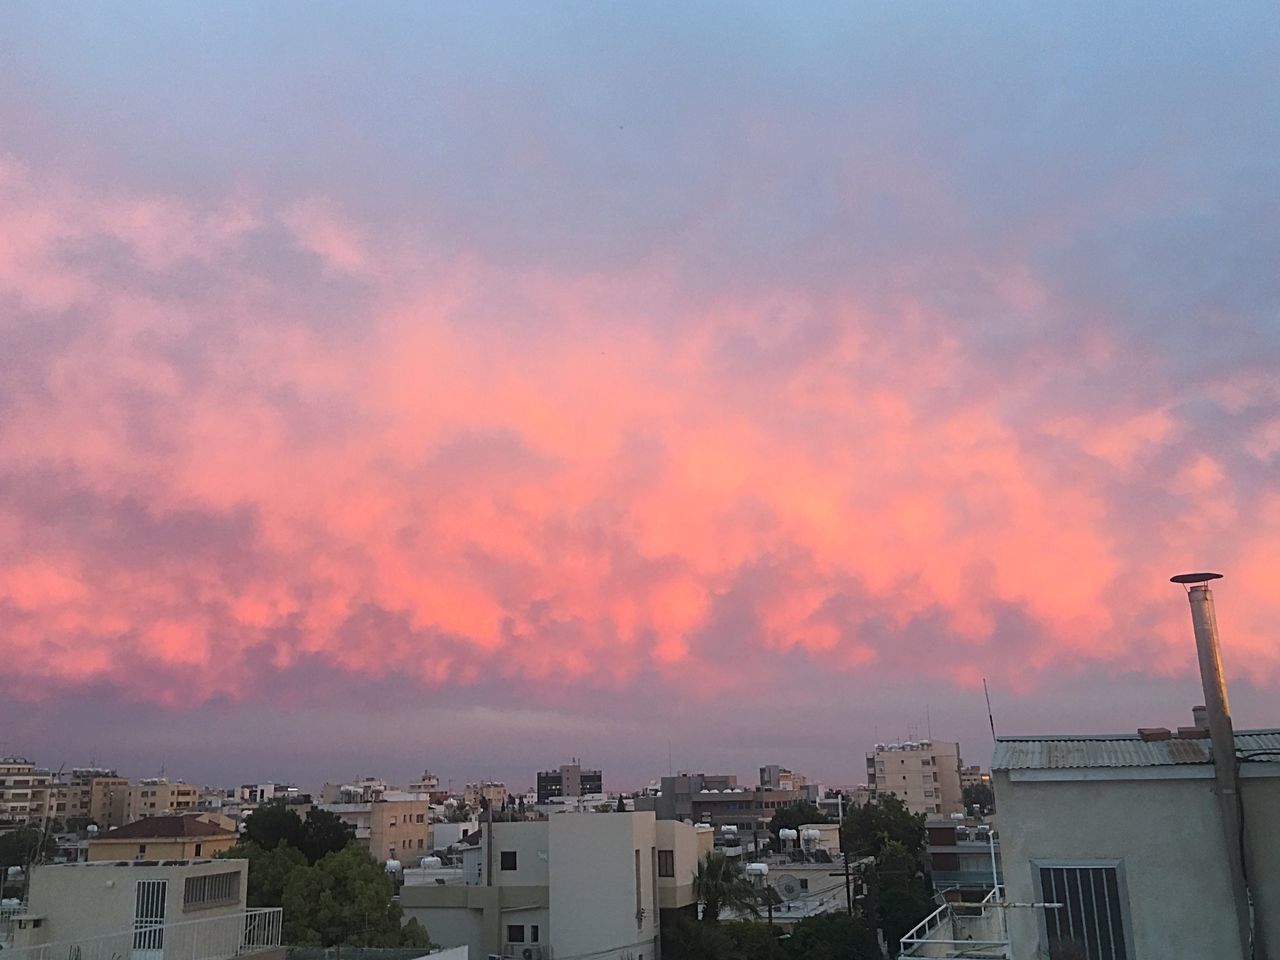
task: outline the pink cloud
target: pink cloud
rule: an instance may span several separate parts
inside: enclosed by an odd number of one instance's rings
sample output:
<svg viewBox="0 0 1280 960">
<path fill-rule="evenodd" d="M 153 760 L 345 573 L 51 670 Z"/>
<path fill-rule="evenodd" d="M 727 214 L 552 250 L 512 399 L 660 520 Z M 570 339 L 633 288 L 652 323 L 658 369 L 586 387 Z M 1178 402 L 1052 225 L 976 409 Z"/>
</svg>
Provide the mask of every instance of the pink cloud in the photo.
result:
<svg viewBox="0 0 1280 960">
<path fill-rule="evenodd" d="M 258 695 L 252 680 L 264 655 L 280 670 L 316 654 L 366 676 L 407 675 L 426 685 L 473 682 L 486 665 L 513 679 L 624 686 L 647 670 L 700 697 L 749 688 L 770 656 L 799 653 L 817 669 L 891 675 L 922 671 L 972 685 L 975 661 L 1012 684 L 1045 683 L 1055 670 L 1095 661 L 1134 671 L 1190 664 L 1179 601 L 1166 576 L 1208 560 L 1229 570 L 1231 648 L 1259 682 L 1275 682 L 1280 660 L 1268 630 L 1278 610 L 1269 547 L 1280 533 L 1276 504 L 1233 485 L 1228 465 L 1176 446 L 1189 427 L 1171 402 L 1117 412 L 1082 402 L 1023 418 L 1019 409 L 1053 405 L 1037 386 L 1057 367 L 1003 379 L 954 318 L 904 287 L 889 307 L 861 301 L 855 291 L 723 292 L 696 306 L 680 302 L 669 267 L 646 263 L 616 274 L 561 275 L 496 267 L 476 255 L 426 259 L 410 237 L 385 238 L 318 199 L 280 211 L 238 202 L 203 213 L 170 198 L 92 197 L 8 163 L 0 172 L 0 294 L 49 324 L 70 314 L 80 323 L 3 415 L 0 475 L 12 489 L 0 504 L 0 631 L 14 676 L 47 683 L 109 680 L 162 703 Z M 301 282 L 253 247 L 276 228 L 277 257 L 313 257 L 335 300 L 303 300 Z M 994 284 L 1020 310 L 1041 309 L 1047 297 L 1030 264 L 1017 264 Z M 937 648 L 925 663 L 893 638 L 924 622 L 938 625 Z M 67 256 L 68 248 L 108 238 L 126 266 Z M 1167 497 L 1172 511 L 1155 520 L 1132 509 L 1134 488 Z M 1124 364 L 1097 332 L 1081 350 L 1103 371 Z M 998 638 L 997 621 L 1013 609 L 1035 626 L 1024 638 Z M 179 669 L 181 689 L 154 690 L 145 667 Z M 17 684 L 19 696 L 38 696 L 39 684 Z"/>
</svg>

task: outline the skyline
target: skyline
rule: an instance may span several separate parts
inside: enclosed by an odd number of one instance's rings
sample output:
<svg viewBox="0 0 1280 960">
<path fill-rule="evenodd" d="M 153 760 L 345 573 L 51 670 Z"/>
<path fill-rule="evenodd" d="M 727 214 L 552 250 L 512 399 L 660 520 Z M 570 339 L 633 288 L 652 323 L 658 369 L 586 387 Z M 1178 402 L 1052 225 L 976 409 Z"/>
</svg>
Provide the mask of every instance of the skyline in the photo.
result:
<svg viewBox="0 0 1280 960">
<path fill-rule="evenodd" d="M 677 767 L 745 773 L 774 761 L 833 785 L 859 783 L 862 751 L 925 722 L 984 768 L 991 758 L 981 679 L 990 679 L 998 733 L 1113 732 L 1186 722 L 1200 695 L 1186 598 L 1167 578 L 1190 569 L 1221 570 L 1218 617 L 1237 728 L 1276 726 L 1280 429 L 1280 10 L 1259 2 L 1217 11 L 1180 3 L 1149 10 L 961 4 L 915 11 L 892 5 L 650 7 L 400 7 L 15 4 L 0 11 L 11 54 L 0 63 L 0 711 L 0 748 L 47 762 L 167 763 L 191 751 L 218 777 L 303 779 L 455 769 L 467 780 L 582 758 L 625 784 Z"/>
</svg>

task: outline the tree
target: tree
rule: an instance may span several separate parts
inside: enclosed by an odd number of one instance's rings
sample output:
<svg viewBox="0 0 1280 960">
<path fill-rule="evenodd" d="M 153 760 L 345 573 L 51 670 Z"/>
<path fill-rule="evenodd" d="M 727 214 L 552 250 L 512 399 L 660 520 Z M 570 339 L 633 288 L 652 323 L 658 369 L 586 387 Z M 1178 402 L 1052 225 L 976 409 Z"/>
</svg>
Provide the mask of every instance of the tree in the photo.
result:
<svg viewBox="0 0 1280 960">
<path fill-rule="evenodd" d="M 244 859 L 249 861 L 246 896 L 248 907 L 278 907 L 282 905 L 284 889 L 291 874 L 298 869 L 306 869 L 309 865 L 306 857 L 299 849 L 287 844 L 280 844 L 270 851 L 251 841 L 242 841 L 217 856 L 227 859 Z"/>
<path fill-rule="evenodd" d="M 274 799 L 262 804 L 245 818 L 242 838 L 257 845 L 265 850 L 271 850 L 282 843 L 300 849 L 302 848 L 304 825 L 298 814 L 285 803 L 283 799 Z"/>
<path fill-rule="evenodd" d="M 980 813 L 987 814 L 995 811 L 994 792 L 989 784 L 980 782 L 966 786 L 963 790 L 963 799 L 966 809 L 978 808 Z"/>
<path fill-rule="evenodd" d="M 796 829 L 806 824 L 829 822 L 827 816 L 814 804 L 806 800 L 802 800 L 794 805 L 778 809 L 771 819 L 768 828 L 773 837 L 777 840 L 779 830 L 785 828 Z"/>
<path fill-rule="evenodd" d="M 41 845 L 42 836 L 41 831 L 33 827 L 21 826 L 0 835 L 0 868 L 7 871 L 7 867 L 16 866 L 25 867 L 36 859 Z"/>
<path fill-rule="evenodd" d="M 694 894 L 703 908 L 702 922 L 713 925 L 719 923 L 720 914 L 724 908 L 754 915 L 758 912 L 756 891 L 739 861 L 725 856 L 722 852 L 711 851 L 698 863 L 693 882 Z"/>
<path fill-rule="evenodd" d="M 369 853 L 353 843 L 339 852 L 327 854 L 313 866 L 296 868 L 288 876 L 283 893 L 284 922 L 283 939 L 292 945 L 307 946 L 428 947 L 430 942 L 425 930 L 415 919 L 401 926 L 401 906 L 393 902 L 393 882 Z"/>
<path fill-rule="evenodd" d="M 894 840 L 903 845 L 909 853 L 922 861 L 926 845 L 925 814 L 912 814 L 901 800 L 893 794 L 882 794 L 863 805 L 850 810 L 841 826 L 841 847 L 844 852 L 853 856 L 879 855 L 884 845 Z"/>
<path fill-rule="evenodd" d="M 883 845 L 877 859 L 876 868 L 879 885 L 880 920 L 892 956 L 897 954 L 900 940 L 908 932 L 938 908 L 924 872 L 919 855 L 912 853 L 901 841 L 891 840 Z"/>
<path fill-rule="evenodd" d="M 627 812 L 626 808 L 625 799 L 620 795 L 618 798 L 616 808 L 616 812 L 620 812 L 624 813 Z"/>
<path fill-rule="evenodd" d="M 343 850 L 354 838 L 354 828 L 332 812 L 315 808 L 309 809 L 305 821 L 281 799 L 274 799 L 261 805 L 246 818 L 242 840 L 256 845 L 264 850 L 272 850 L 281 845 L 286 845 L 302 852 L 308 863 L 314 864 L 328 854 Z"/>
<path fill-rule="evenodd" d="M 304 823 L 300 848 L 309 863 L 314 864 L 330 853 L 334 853 L 344 850 L 355 838 L 355 830 L 352 825 L 342 820 L 336 813 L 312 807 L 308 812 Z"/>
<path fill-rule="evenodd" d="M 861 916 L 838 912 L 807 917 L 795 924 L 790 937 L 784 943 L 784 960 L 881 960 L 875 936 Z"/>
</svg>

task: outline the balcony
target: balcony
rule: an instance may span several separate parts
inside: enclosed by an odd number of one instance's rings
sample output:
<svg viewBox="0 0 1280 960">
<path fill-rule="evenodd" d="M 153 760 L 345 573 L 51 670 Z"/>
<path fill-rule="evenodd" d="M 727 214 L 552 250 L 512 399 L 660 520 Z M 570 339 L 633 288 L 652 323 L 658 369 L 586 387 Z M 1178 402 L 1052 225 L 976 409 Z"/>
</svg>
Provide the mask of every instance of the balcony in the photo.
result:
<svg viewBox="0 0 1280 960">
<path fill-rule="evenodd" d="M 1003 888 L 996 888 L 979 904 L 948 903 L 938 909 L 904 937 L 900 945 L 900 958 L 967 958 L 971 960 L 1007 960 L 1011 957 L 1004 919 Z"/>
<path fill-rule="evenodd" d="M 282 908 L 258 908 L 204 919 L 152 926 L 140 925 L 135 929 L 92 938 L 12 948 L 4 950 L 4 960 L 225 960 L 278 948 L 281 942 Z"/>
</svg>

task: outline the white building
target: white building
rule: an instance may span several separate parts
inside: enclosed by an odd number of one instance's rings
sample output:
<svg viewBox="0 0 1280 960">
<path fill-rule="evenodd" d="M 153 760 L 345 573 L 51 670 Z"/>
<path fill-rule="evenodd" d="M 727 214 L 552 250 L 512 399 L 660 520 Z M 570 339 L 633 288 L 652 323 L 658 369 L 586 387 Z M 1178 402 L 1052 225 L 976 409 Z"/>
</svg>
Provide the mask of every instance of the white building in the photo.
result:
<svg viewBox="0 0 1280 960">
<path fill-rule="evenodd" d="M 1111 737 L 1001 738 L 992 764 L 1003 840 L 1002 858 L 1008 899 L 1015 902 L 1060 902 L 1062 907 L 1008 911 L 1009 940 L 1014 957 L 1158 957 L 1162 960 L 1240 959 L 1232 888 L 1207 729 L 1188 727 L 1174 735 L 1162 729 Z M 1244 821 L 1242 844 L 1258 931 L 1270 957 L 1280 951 L 1280 834 L 1274 820 L 1280 809 L 1280 729 L 1235 733 Z M 1085 952 L 1069 953 L 1073 942 Z"/>
<path fill-rule="evenodd" d="M 428 885 L 407 884 L 400 893 L 406 919 L 415 917 L 426 927 L 433 941 L 446 946 L 469 945 L 472 957 L 496 955 L 518 958 L 590 957 L 596 960 L 654 960 L 658 957 L 660 922 L 680 912 L 696 910 L 691 881 L 699 858 L 711 846 L 692 825 L 676 821 L 657 821 L 651 812 L 604 815 L 563 814 L 546 821 L 485 823 L 478 840 L 463 853 L 463 866 L 448 880 L 436 873 Z"/>
<path fill-rule="evenodd" d="M 39 866 L 33 869 L 26 912 L 15 918 L 14 946 L 3 953 L 7 960 L 49 960 L 71 957 L 81 960 L 109 960 L 120 957 L 136 960 L 164 960 L 165 956 L 193 960 L 218 960 L 271 950 L 280 945 L 281 912 L 279 908 L 245 909 L 247 860 L 165 860 L 161 861 L 103 861 Z"/>
</svg>

